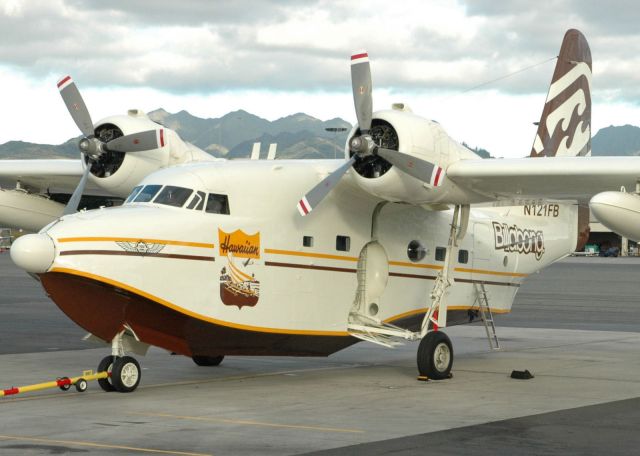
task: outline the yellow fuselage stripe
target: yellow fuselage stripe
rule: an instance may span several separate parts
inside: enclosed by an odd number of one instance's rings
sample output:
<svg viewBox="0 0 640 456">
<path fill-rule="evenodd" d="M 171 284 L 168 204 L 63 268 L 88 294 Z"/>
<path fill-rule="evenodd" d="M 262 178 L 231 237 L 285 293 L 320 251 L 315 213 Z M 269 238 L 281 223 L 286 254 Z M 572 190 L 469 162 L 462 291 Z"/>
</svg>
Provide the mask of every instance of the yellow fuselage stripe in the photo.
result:
<svg viewBox="0 0 640 456">
<path fill-rule="evenodd" d="M 168 245 L 172 245 L 193 247 L 208 248 L 213 249 L 215 244 L 182 241 L 155 239 L 137 238 L 113 237 L 70 237 L 68 238 L 60 238 L 56 240 L 60 243 L 81 242 L 136 242 L 155 243 Z"/>
<path fill-rule="evenodd" d="M 58 243 L 83 242 L 140 242 L 193 247 L 207 248 L 214 249 L 214 244 L 170 240 L 135 238 L 101 237 L 71 237 L 67 238 L 59 238 Z M 268 254 L 336 260 L 342 261 L 357 262 L 359 258 L 355 257 L 309 252 L 304 252 L 276 249 L 265 249 L 264 252 Z M 506 272 L 458 267 L 453 270 L 459 272 L 510 277 L 528 277 L 528 274 L 512 272 Z M 389 265 L 422 269 L 442 270 L 443 266 L 439 265 L 415 263 L 396 261 L 389 261 Z"/>
<path fill-rule="evenodd" d="M 291 256 L 307 257 L 316 258 L 338 260 L 344 261 L 357 262 L 359 258 L 354 257 L 335 255 L 318 253 L 310 252 L 303 252 L 286 250 L 272 249 L 265 249 L 265 254 L 273 254 Z"/>
</svg>

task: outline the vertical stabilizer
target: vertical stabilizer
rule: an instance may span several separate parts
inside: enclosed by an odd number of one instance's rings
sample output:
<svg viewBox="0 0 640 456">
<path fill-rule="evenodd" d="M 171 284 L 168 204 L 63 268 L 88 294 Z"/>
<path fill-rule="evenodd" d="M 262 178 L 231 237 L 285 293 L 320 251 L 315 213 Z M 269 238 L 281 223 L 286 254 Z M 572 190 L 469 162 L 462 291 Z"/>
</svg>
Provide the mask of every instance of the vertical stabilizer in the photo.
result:
<svg viewBox="0 0 640 456">
<path fill-rule="evenodd" d="M 571 29 L 566 32 L 564 37 L 551 83 L 531 153 L 532 157 L 551 156 L 586 156 L 591 154 L 591 99 L 590 92 L 592 72 L 592 65 L 590 49 L 585 37 L 579 30 Z"/>
</svg>

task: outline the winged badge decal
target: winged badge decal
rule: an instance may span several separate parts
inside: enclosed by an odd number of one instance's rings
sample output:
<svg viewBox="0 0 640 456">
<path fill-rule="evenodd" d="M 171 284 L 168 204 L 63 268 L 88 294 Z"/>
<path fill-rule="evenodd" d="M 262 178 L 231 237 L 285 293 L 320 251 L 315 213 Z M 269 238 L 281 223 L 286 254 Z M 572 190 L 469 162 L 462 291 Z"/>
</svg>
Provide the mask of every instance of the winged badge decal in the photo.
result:
<svg viewBox="0 0 640 456">
<path fill-rule="evenodd" d="M 157 243 L 148 243 L 144 241 L 140 240 L 141 241 L 134 242 L 116 241 L 116 244 L 124 250 L 128 252 L 135 253 L 143 255 L 151 255 L 156 254 L 162 250 L 165 246 L 165 244 Z"/>
</svg>

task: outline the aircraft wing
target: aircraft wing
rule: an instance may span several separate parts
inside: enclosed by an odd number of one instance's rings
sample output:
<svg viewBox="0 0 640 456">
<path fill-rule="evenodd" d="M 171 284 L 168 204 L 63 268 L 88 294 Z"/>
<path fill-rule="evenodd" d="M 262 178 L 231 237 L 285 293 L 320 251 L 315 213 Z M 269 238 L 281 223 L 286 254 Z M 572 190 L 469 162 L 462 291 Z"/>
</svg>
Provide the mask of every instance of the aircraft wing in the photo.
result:
<svg viewBox="0 0 640 456">
<path fill-rule="evenodd" d="M 636 183 L 640 178 L 640 157 L 628 156 L 626 157 L 551 157 L 511 159 L 482 159 L 464 160 L 451 164 L 446 171 L 447 178 L 464 190 L 487 197 L 486 201 L 524 199 L 553 199 L 562 200 L 569 199 L 587 203 L 592 196 L 603 191 L 619 191 L 623 185 L 628 193 L 635 191 Z"/>
<path fill-rule="evenodd" d="M 53 193 L 72 193 L 80 180 L 83 170 L 80 160 L 50 159 L 31 159 L 27 160 L 0 160 L 0 187 L 11 189 L 16 188 L 16 182 L 19 181 L 21 186 L 32 191 L 49 191 Z M 93 190 L 99 190 L 96 186 L 87 186 Z"/>
</svg>

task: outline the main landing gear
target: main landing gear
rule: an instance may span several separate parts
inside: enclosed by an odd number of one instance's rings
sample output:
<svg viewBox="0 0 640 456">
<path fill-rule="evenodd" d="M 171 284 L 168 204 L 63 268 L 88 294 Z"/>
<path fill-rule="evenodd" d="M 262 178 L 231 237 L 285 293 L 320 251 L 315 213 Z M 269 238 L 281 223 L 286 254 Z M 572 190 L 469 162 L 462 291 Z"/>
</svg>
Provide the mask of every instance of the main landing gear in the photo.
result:
<svg viewBox="0 0 640 456">
<path fill-rule="evenodd" d="M 103 390 L 108 392 L 115 391 L 126 393 L 133 392 L 139 385 L 141 378 L 141 371 L 140 366 L 137 360 L 130 356 L 126 356 L 124 352 L 123 340 L 124 330 L 113 338 L 112 345 L 112 355 L 106 357 L 101 360 L 98 366 L 98 372 L 109 372 L 109 377 L 98 380 L 98 384 Z"/>
<path fill-rule="evenodd" d="M 439 380 L 451 377 L 451 370 L 454 358 L 452 345 L 448 336 L 444 333 L 440 331 L 430 331 L 421 340 L 418 348 L 417 357 L 417 364 L 420 377 L 425 377 L 429 379 Z"/>
<path fill-rule="evenodd" d="M 359 257 L 357 274 L 358 286 L 355 299 L 349 315 L 348 330 L 352 336 L 388 347 L 399 345 L 398 339 L 414 341 L 420 340 L 417 356 L 417 366 L 421 380 L 429 379 L 438 380 L 450 378 L 454 355 L 452 345 L 448 336 L 439 330 L 447 326 L 447 306 L 446 299 L 450 288 L 454 283 L 454 260 L 457 256 L 458 246 L 466 234 L 470 212 L 470 205 L 457 205 L 454 210 L 443 266 L 436 278 L 426 301 L 426 310 L 419 331 L 405 329 L 381 320 L 377 316 L 379 310 L 377 301 L 386 286 L 388 271 L 385 267 L 389 262 L 384 249 L 379 242 L 376 234 L 377 218 L 384 203 L 380 203 L 374 211 L 372 218 L 372 241 L 366 244 Z"/>
</svg>

